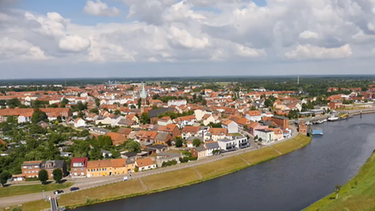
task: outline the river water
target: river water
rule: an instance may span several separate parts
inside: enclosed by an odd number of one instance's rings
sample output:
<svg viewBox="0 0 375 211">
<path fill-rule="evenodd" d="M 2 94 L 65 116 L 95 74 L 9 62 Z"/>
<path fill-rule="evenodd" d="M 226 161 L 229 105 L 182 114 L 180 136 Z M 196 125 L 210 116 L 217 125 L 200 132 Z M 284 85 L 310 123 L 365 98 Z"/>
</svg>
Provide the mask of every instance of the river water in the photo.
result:
<svg viewBox="0 0 375 211">
<path fill-rule="evenodd" d="M 336 185 L 342 185 L 358 173 L 358 171 L 375 149 L 375 114 L 369 114 L 362 117 L 357 116 L 347 121 L 331 122 L 325 123 L 319 126 L 323 129 L 325 135 L 314 137 L 311 144 L 304 148 L 270 161 L 240 171 L 226 176 L 199 184 L 159 193 L 101 204 L 79 208 L 74 211 L 130 210 L 135 211 L 151 210 L 156 211 L 178 211 L 212 210 L 218 211 L 239 210 L 270 211 L 299 211 L 325 196 L 333 192 Z"/>
</svg>

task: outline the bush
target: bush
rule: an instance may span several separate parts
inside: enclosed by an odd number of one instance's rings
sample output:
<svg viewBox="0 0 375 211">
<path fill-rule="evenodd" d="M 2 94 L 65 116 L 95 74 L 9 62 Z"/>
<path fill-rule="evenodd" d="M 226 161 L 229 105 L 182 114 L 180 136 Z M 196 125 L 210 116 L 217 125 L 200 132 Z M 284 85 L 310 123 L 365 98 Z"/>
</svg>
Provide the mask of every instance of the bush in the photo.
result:
<svg viewBox="0 0 375 211">
<path fill-rule="evenodd" d="M 175 165 L 177 164 L 177 161 L 176 160 L 172 160 L 170 161 L 164 162 L 162 163 L 162 167 L 165 167 Z"/>
</svg>

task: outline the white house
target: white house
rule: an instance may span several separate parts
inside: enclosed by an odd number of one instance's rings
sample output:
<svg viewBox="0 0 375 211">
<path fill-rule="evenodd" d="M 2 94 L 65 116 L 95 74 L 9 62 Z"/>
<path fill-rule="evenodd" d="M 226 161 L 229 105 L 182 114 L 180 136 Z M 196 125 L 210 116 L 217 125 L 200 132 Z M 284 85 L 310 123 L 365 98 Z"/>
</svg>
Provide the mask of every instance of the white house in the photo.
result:
<svg viewBox="0 0 375 211">
<path fill-rule="evenodd" d="M 253 121 L 256 122 L 260 121 L 262 117 L 260 111 L 249 111 L 248 113 L 247 111 L 245 118 L 249 120 L 249 121 Z"/>
<path fill-rule="evenodd" d="M 206 126 L 210 124 L 211 123 L 215 123 L 216 121 L 214 117 L 210 114 L 207 114 L 203 116 L 202 121 L 203 119 L 203 124 Z"/>
<path fill-rule="evenodd" d="M 135 166 L 139 169 L 137 170 L 142 171 L 156 169 L 156 164 L 154 164 L 152 160 L 150 159 L 152 158 L 146 158 L 142 159 L 139 159 L 135 161 Z"/>
<path fill-rule="evenodd" d="M 163 126 L 167 126 L 169 124 L 173 124 L 173 122 L 169 116 L 165 116 L 167 117 L 163 117 L 159 119 L 158 120 L 157 124 Z"/>
<path fill-rule="evenodd" d="M 231 151 L 236 149 L 236 144 L 235 140 L 225 139 L 220 139 L 222 140 L 218 140 L 217 142 L 221 150 L 227 151 Z"/>
<path fill-rule="evenodd" d="M 264 144 L 269 144 L 273 142 L 274 142 L 275 138 L 274 137 L 274 132 L 272 130 L 264 129 L 256 129 L 254 132 L 254 136 L 257 136 L 259 141 L 260 139 L 261 141 L 261 143 Z"/>
<path fill-rule="evenodd" d="M 234 139 L 236 146 L 236 148 L 241 149 L 245 148 L 250 147 L 250 143 L 248 139 L 245 137 L 235 137 Z"/>
<path fill-rule="evenodd" d="M 221 126 L 223 127 L 221 128 L 226 128 L 228 131 L 228 133 L 238 133 L 238 124 L 236 122 L 229 120 L 225 120 L 227 121 L 223 121 Z"/>
<path fill-rule="evenodd" d="M 100 123 L 104 125 L 108 125 L 112 124 L 112 119 L 109 117 L 105 117 L 101 116 L 100 118 L 100 116 L 95 120 L 95 124 L 100 124 Z"/>
<path fill-rule="evenodd" d="M 82 118 L 77 118 L 74 122 L 74 126 L 75 128 L 84 127 L 86 126 L 86 124 L 85 120 L 81 119 Z"/>
<path fill-rule="evenodd" d="M 198 121 L 202 121 L 202 118 L 207 114 L 212 114 L 212 112 L 207 111 L 199 109 L 195 110 L 194 109 L 194 114 L 197 120 Z"/>
<path fill-rule="evenodd" d="M 193 115 L 189 115 L 191 116 L 185 116 L 179 117 L 173 120 L 174 123 L 180 128 L 182 128 L 186 126 L 190 126 L 194 125 L 195 122 L 196 124 L 196 117 Z"/>
<path fill-rule="evenodd" d="M 220 149 L 218 142 L 206 142 L 205 144 L 206 152 L 207 156 L 211 156 L 215 155 L 213 153 L 213 151 L 221 150 Z"/>
<path fill-rule="evenodd" d="M 187 103 L 187 101 L 185 100 L 169 100 L 168 103 L 168 107 L 175 106 L 179 106 L 188 104 Z"/>
</svg>

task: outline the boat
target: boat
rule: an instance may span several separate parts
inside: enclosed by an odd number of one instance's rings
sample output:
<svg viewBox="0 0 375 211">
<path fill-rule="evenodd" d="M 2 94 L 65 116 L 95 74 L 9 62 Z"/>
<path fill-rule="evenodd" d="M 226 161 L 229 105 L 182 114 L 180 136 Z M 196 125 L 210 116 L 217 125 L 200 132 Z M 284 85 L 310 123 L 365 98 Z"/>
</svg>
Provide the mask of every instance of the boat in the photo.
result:
<svg viewBox="0 0 375 211">
<path fill-rule="evenodd" d="M 323 135 L 323 130 L 320 128 L 316 127 L 312 127 L 310 132 L 312 136 L 313 135 Z"/>
<path fill-rule="evenodd" d="M 330 117 L 326 120 L 331 121 L 335 121 L 339 120 L 339 117 L 333 116 Z"/>
</svg>

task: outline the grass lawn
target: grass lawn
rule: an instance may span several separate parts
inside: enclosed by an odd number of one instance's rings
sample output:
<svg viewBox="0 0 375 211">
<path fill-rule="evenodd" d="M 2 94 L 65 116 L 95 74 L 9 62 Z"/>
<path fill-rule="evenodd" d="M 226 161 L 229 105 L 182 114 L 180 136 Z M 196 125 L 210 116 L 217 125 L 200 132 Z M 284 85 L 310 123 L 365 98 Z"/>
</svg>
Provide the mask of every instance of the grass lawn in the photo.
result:
<svg viewBox="0 0 375 211">
<path fill-rule="evenodd" d="M 54 190 L 67 188 L 73 185 L 73 183 L 66 182 L 62 184 L 51 183 L 47 185 L 37 184 L 39 185 L 26 185 L 18 186 L 0 187 L 0 197 L 8 197 L 12 196 L 29 194 L 34 193 L 40 192 L 40 194 L 43 190 L 46 191 L 50 191 Z"/>
<path fill-rule="evenodd" d="M 229 173 L 238 169 L 240 169 L 246 167 L 247 165 L 242 159 L 236 156 L 235 156 L 233 157 L 232 157 L 213 162 L 205 164 L 200 165 L 195 167 L 198 172 L 202 175 L 203 179 L 207 179 Z"/>
<path fill-rule="evenodd" d="M 237 136 L 241 137 L 244 136 L 239 133 L 231 133 L 233 134 L 228 134 L 232 136 Z"/>
<path fill-rule="evenodd" d="M 195 171 L 191 168 L 185 168 L 187 169 L 183 169 L 170 172 L 165 172 L 167 173 L 153 175 L 142 178 L 142 180 L 147 187 L 149 191 L 161 189 L 180 185 L 198 180 L 199 180 L 199 177 Z"/>
<path fill-rule="evenodd" d="M 277 157 L 280 155 L 272 148 L 270 147 L 266 147 L 258 150 L 253 151 L 239 155 L 242 157 L 246 160 L 252 165 L 254 165 L 261 162 L 266 161 L 272 158 Z"/>
<path fill-rule="evenodd" d="M 299 134 L 293 139 L 296 141 L 304 145 L 306 145 L 310 143 L 311 141 L 311 137 L 308 137 L 304 135 L 300 134 Z"/>
<path fill-rule="evenodd" d="M 371 211 L 375 210 L 375 151 L 374 154 L 370 157 L 366 163 L 361 169 L 358 174 L 341 188 L 338 199 L 334 199 L 335 197 L 335 192 L 318 201 L 309 207 L 304 210 L 307 211 L 341 211 L 345 210 L 354 211 Z"/>
<path fill-rule="evenodd" d="M 293 151 L 302 147 L 299 143 L 293 140 L 289 140 L 278 144 L 273 145 L 273 146 L 275 149 L 283 154 L 285 154 Z"/>
</svg>

